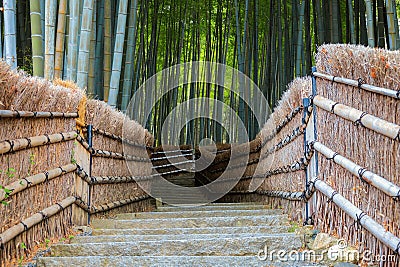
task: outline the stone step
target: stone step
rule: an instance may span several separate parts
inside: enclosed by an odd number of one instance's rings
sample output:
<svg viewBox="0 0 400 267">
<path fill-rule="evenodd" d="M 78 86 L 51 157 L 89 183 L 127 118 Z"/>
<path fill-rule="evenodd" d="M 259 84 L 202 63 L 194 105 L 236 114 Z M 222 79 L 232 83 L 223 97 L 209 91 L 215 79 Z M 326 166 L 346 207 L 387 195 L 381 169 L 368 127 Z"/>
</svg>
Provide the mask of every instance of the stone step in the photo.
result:
<svg viewBox="0 0 400 267">
<path fill-rule="evenodd" d="M 195 240 L 220 239 L 231 239 L 232 237 L 245 239 L 252 238 L 264 238 L 266 242 L 270 241 L 277 238 L 289 237 L 287 236 L 293 237 L 293 234 L 284 233 L 276 234 L 254 233 L 250 234 L 246 233 L 234 234 L 236 235 L 228 234 L 209 234 L 173 235 L 116 235 L 112 236 L 108 235 L 98 236 L 81 236 L 75 237 L 72 241 L 72 243 L 100 243 L 123 242 L 152 241 L 162 241 L 185 240 L 189 240 L 193 241 Z"/>
<path fill-rule="evenodd" d="M 265 226 L 282 225 L 288 224 L 288 215 L 271 215 L 269 216 L 253 216 L 221 217 L 199 218 L 189 218 L 145 219 L 121 220 L 103 219 L 105 220 L 94 219 L 92 222 L 92 227 L 99 229 L 154 229 L 160 228 L 160 226 L 167 228 L 172 228 L 215 227 L 232 227 L 255 226 L 261 225 Z"/>
<path fill-rule="evenodd" d="M 310 263 L 294 261 L 280 262 L 276 261 L 272 262 L 259 260 L 256 256 L 232 256 L 228 257 L 210 256 L 145 256 L 141 257 L 133 256 L 109 256 L 105 257 L 97 256 L 89 256 L 87 257 L 50 257 L 38 259 L 37 267 L 47 267 L 51 266 L 66 267 L 75 266 L 79 267 L 94 266 L 98 267 L 121 266 L 131 266 L 152 267 L 167 266 L 198 267 L 215 267 L 238 266 L 248 266 L 261 267 L 265 266 L 288 267 L 322 266 L 315 263 Z"/>
<path fill-rule="evenodd" d="M 136 219 L 145 219 L 168 218 L 184 218 L 205 217 L 218 217 L 241 216 L 276 215 L 281 215 L 283 210 L 222 210 L 200 211 L 193 211 L 187 210 L 189 211 L 161 212 L 134 213 L 118 214 L 116 216 L 117 219 L 127 220 Z"/>
<path fill-rule="evenodd" d="M 290 227 L 291 226 L 287 226 L 276 225 L 274 226 L 266 226 L 226 227 L 191 228 L 169 228 L 147 229 L 93 229 L 92 236 L 105 235 L 179 235 L 202 234 L 230 234 L 234 235 L 244 233 L 287 233 Z"/>
<path fill-rule="evenodd" d="M 258 237 L 221 239 L 217 238 L 201 240 L 186 240 L 146 241 L 107 243 L 64 244 L 58 244 L 51 247 L 51 256 L 55 257 L 60 256 L 156 256 L 242 256 L 256 256 L 260 250 L 264 249 L 265 245 L 269 249 L 292 251 L 300 249 L 303 245 L 301 238 L 294 234 L 287 234 L 270 238 Z"/>
<path fill-rule="evenodd" d="M 182 210 L 189 211 L 187 210 L 195 211 L 199 211 L 220 210 L 256 210 L 267 209 L 270 207 L 266 205 L 202 205 L 192 206 L 188 205 L 190 206 L 162 206 L 158 208 L 158 211 L 184 211 Z"/>
</svg>

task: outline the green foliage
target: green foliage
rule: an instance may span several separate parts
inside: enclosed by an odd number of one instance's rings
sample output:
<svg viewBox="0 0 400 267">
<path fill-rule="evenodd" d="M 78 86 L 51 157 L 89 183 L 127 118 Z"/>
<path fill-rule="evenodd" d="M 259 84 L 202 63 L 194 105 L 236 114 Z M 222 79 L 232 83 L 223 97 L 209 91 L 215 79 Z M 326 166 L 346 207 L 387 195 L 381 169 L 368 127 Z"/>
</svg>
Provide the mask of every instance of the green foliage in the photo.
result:
<svg viewBox="0 0 400 267">
<path fill-rule="evenodd" d="M 291 225 L 289 229 L 288 230 L 289 233 L 294 233 L 298 228 L 299 230 L 300 226 L 299 224 L 295 222 L 291 222 L 290 225 Z"/>
</svg>

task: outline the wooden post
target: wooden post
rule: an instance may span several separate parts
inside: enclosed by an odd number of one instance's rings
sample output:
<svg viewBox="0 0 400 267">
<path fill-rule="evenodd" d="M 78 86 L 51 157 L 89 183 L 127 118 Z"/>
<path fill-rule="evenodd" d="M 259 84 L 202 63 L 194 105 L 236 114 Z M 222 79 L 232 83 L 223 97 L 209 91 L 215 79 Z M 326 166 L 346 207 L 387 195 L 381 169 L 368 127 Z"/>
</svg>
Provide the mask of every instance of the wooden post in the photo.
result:
<svg viewBox="0 0 400 267">
<path fill-rule="evenodd" d="M 309 144 L 317 139 L 316 114 L 316 110 L 315 105 L 310 115 L 307 125 L 304 138 L 305 146 L 305 151 L 307 154 L 307 149 L 309 149 Z M 318 156 L 317 152 L 315 152 L 306 170 L 306 184 L 315 179 L 318 175 Z M 315 214 L 317 205 L 317 199 L 315 193 L 310 199 L 306 205 L 305 210 L 305 224 L 311 224 L 312 222 L 311 218 L 313 218 Z M 303 103 L 306 113 L 309 106 L 313 104 L 311 99 L 304 99 Z M 316 80 L 313 76 L 312 93 L 314 97 L 317 93 L 317 89 Z M 312 70 L 312 72 L 316 72 L 315 66 Z"/>
<path fill-rule="evenodd" d="M 75 158 L 77 165 L 81 167 L 86 173 L 90 174 L 90 164 L 91 156 L 89 152 L 78 142 L 76 142 L 75 153 Z M 75 179 L 74 192 L 75 196 L 79 196 L 86 203 L 90 206 L 90 197 L 89 186 L 82 178 L 75 174 Z M 81 208 L 74 203 L 72 210 L 72 224 L 79 226 L 85 226 L 89 224 L 89 214 Z"/>
</svg>

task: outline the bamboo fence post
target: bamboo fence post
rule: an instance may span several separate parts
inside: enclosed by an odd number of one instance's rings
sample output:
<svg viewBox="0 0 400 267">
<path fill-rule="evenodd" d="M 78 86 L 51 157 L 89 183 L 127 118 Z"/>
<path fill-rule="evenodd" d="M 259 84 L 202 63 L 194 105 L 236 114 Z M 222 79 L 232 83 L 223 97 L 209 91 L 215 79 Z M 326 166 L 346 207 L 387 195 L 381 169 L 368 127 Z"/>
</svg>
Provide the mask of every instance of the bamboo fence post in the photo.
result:
<svg viewBox="0 0 400 267">
<path fill-rule="evenodd" d="M 87 173 L 90 173 L 91 161 L 91 157 L 90 153 L 81 143 L 77 142 L 75 154 L 75 158 L 77 165 Z M 79 196 L 84 203 L 88 203 L 90 206 L 90 199 L 89 184 L 76 173 L 75 178 L 74 192 L 75 196 Z M 89 213 L 77 205 L 75 203 L 72 208 L 72 224 L 80 226 L 89 224 Z"/>
<path fill-rule="evenodd" d="M 310 99 L 304 99 L 303 103 L 305 111 L 304 112 L 304 119 L 306 116 L 310 116 L 306 127 L 304 138 L 304 142 L 305 154 L 308 150 L 308 144 L 311 142 L 316 141 L 317 137 L 316 118 L 316 110 L 317 109 L 313 108 L 310 114 L 309 112 L 309 107 L 313 105 Z M 306 169 L 306 184 L 305 186 L 307 191 L 307 189 L 310 177 L 318 177 L 318 154 L 314 153 L 311 159 L 309 164 Z M 306 203 L 305 222 L 308 223 L 308 219 L 312 218 L 312 213 L 313 215 L 317 206 L 317 199 L 315 195 L 308 199 L 310 200 Z M 313 95 L 317 95 L 317 86 L 316 79 L 314 76 L 312 79 L 312 90 Z M 313 67 L 312 72 L 316 71 L 316 67 Z"/>
</svg>

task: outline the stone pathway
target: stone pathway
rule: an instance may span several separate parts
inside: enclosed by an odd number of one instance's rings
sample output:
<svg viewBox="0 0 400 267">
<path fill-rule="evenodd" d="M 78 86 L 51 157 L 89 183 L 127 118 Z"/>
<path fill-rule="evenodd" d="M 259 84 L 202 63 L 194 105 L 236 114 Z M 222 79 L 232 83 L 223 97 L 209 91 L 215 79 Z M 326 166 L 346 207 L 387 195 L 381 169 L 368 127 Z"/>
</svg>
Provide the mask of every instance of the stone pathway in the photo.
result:
<svg viewBox="0 0 400 267">
<path fill-rule="evenodd" d="M 38 266 L 188 266 L 316 266 L 315 264 L 297 261 L 261 261 L 257 255 L 266 245 L 269 250 L 283 250 L 288 251 L 301 249 L 303 245 L 302 238 L 293 233 L 289 233 L 290 227 L 288 217 L 279 210 L 271 210 L 262 205 L 254 204 L 211 204 L 206 206 L 185 208 L 186 207 L 161 207 L 155 212 L 116 215 L 116 219 L 94 220 L 92 224 L 93 230 L 93 236 L 76 237 L 71 244 L 59 244 L 51 247 L 51 257 L 43 257 L 38 260 Z"/>
</svg>

